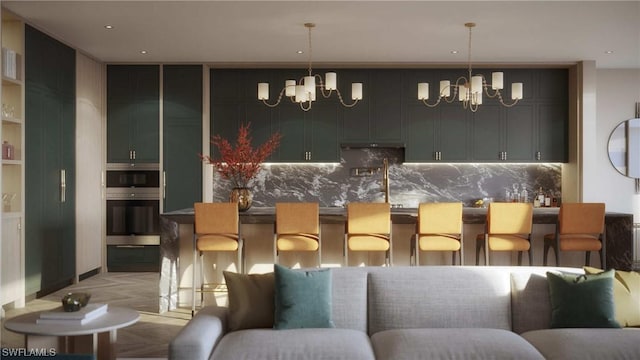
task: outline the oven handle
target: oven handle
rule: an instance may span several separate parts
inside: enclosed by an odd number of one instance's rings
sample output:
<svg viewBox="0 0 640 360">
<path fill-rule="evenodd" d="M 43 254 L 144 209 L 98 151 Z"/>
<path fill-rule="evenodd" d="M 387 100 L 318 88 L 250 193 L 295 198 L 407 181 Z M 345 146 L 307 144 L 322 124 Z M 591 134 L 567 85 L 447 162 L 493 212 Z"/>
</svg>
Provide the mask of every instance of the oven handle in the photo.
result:
<svg viewBox="0 0 640 360">
<path fill-rule="evenodd" d="M 61 168 L 60 173 L 60 199 L 61 203 L 65 203 L 66 201 L 66 170 Z"/>
</svg>

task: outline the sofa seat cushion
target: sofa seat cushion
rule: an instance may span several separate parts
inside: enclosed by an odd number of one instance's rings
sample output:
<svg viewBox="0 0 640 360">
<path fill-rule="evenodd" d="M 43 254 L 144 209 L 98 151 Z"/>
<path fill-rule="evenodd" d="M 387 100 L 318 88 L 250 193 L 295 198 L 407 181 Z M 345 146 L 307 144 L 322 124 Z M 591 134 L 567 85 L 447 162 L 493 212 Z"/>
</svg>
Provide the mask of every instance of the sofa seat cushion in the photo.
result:
<svg viewBox="0 0 640 360">
<path fill-rule="evenodd" d="M 581 360 L 624 359 L 640 359 L 640 329 L 636 328 L 616 329 L 575 328 L 571 329 L 555 329 L 537 330 L 524 333 L 520 335 L 538 349 L 547 360 Z"/>
<path fill-rule="evenodd" d="M 502 359 L 524 360 L 529 359 L 544 360 L 543 356 L 530 344 L 516 334 L 508 330 L 479 328 L 430 328 L 426 329 L 405 329 L 387 330 L 374 334 L 371 339 L 377 360 L 393 360 L 397 359 L 410 360 L 427 359 L 431 360 L 444 359 Z"/>
<path fill-rule="evenodd" d="M 214 350 L 211 359 L 220 360 L 251 360 L 257 358 L 275 360 L 293 360 L 318 359 L 371 360 L 375 359 L 369 338 L 365 332 L 348 329 L 324 328 L 312 329 L 301 329 L 281 330 L 259 329 L 243 330 L 229 333 L 221 340 Z"/>
</svg>

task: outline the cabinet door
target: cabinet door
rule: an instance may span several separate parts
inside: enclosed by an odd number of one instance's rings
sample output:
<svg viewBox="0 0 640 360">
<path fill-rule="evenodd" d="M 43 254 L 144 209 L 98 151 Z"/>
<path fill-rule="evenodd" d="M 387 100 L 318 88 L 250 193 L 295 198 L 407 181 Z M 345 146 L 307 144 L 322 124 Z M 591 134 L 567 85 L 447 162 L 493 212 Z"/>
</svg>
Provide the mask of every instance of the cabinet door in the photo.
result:
<svg viewBox="0 0 640 360">
<path fill-rule="evenodd" d="M 429 108 L 420 103 L 415 105 L 407 106 L 406 122 L 407 130 L 405 140 L 406 144 L 405 153 L 405 160 L 409 162 L 430 162 L 436 160 L 435 154 L 436 150 L 435 143 L 435 126 L 439 114 L 438 110 Z"/>
<path fill-rule="evenodd" d="M 107 162 L 113 163 L 134 161 L 145 163 L 159 163 L 159 67 L 155 65 L 108 65 L 107 70 Z M 130 152 L 135 150 L 135 154 Z"/>
<path fill-rule="evenodd" d="M 328 102 L 325 102 L 316 104 L 306 120 L 305 124 L 306 142 L 306 148 L 309 153 L 308 161 L 319 162 L 338 162 L 340 157 L 339 152 L 337 119 L 338 105 Z"/>
<path fill-rule="evenodd" d="M 201 144 L 202 134 L 202 67 L 197 65 L 168 65 L 163 67 L 163 166 L 165 185 L 163 192 L 164 198 L 163 203 L 165 212 L 192 207 L 194 202 L 202 201 L 202 162 L 198 155 L 202 152 Z"/>
<path fill-rule="evenodd" d="M 537 160 L 548 162 L 564 162 L 568 161 L 567 139 L 568 127 L 568 120 L 567 108 L 563 105 L 544 104 L 539 106 L 538 129 L 539 136 L 538 139 L 538 147 L 539 157 Z"/>
<path fill-rule="evenodd" d="M 25 42 L 27 54 L 25 68 L 26 87 L 25 92 L 26 109 L 25 118 L 26 155 L 25 169 L 26 185 L 25 217 L 29 219 L 28 225 L 25 229 L 25 252 L 29 254 L 25 261 L 26 294 L 36 293 L 40 296 L 70 284 L 75 276 L 75 137 L 75 51 L 34 29 L 27 26 L 25 30 Z"/>
<path fill-rule="evenodd" d="M 516 161 L 521 162 L 530 162 L 534 160 L 534 140 L 537 134 L 534 124 L 534 113 L 532 105 L 522 104 L 505 109 L 506 115 L 505 123 L 506 133 L 506 156 L 505 161 L 510 162 Z"/>
<path fill-rule="evenodd" d="M 24 256 L 22 249 L 21 226 L 21 219 L 19 216 L 7 217 L 2 217 L 2 231 L 1 254 L 2 268 L 0 288 L 2 292 L 0 293 L 1 305 L 16 301 L 24 303 L 24 276 L 23 272 L 24 266 L 23 262 Z"/>
<path fill-rule="evenodd" d="M 305 145 L 305 129 L 306 113 L 301 110 L 297 104 L 286 103 L 278 106 L 278 114 L 279 124 L 278 129 L 282 136 L 281 143 L 277 151 L 277 159 L 281 162 L 298 162 L 305 161 L 306 146 Z"/>
<path fill-rule="evenodd" d="M 382 143 L 396 143 L 402 141 L 402 83 L 397 70 L 379 70 L 372 73 L 370 77 L 371 82 L 370 87 L 371 100 L 372 104 L 371 119 L 371 142 Z"/>
<path fill-rule="evenodd" d="M 473 150 L 473 161 L 484 161 L 493 162 L 500 161 L 500 154 L 503 150 L 502 139 L 503 133 L 500 108 L 496 105 L 481 105 L 477 112 L 473 113 L 472 118 L 473 134 L 472 138 Z"/>
<path fill-rule="evenodd" d="M 365 70 L 350 70 L 346 71 L 337 71 L 339 88 L 346 103 L 351 103 L 351 85 L 354 81 L 363 83 L 363 99 L 358 102 L 354 107 L 346 108 L 340 105 L 340 110 L 342 121 L 342 142 L 367 142 L 371 141 L 370 122 L 371 111 L 370 107 L 372 103 L 371 94 L 371 83 L 369 80 L 369 72 Z"/>
<path fill-rule="evenodd" d="M 469 159 L 468 150 L 470 148 L 469 133 L 469 124 L 471 116 L 468 111 L 461 107 L 458 103 L 454 105 L 442 105 L 440 119 L 438 123 L 437 134 L 437 150 L 439 154 L 439 161 L 446 162 L 462 162 Z"/>
</svg>

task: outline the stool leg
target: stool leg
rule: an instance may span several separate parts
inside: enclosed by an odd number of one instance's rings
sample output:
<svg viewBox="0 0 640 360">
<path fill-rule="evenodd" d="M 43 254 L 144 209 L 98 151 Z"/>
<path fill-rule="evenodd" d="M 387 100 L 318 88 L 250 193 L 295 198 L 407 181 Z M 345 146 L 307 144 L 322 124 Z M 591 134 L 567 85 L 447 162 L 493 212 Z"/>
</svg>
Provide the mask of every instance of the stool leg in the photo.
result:
<svg viewBox="0 0 640 360">
<path fill-rule="evenodd" d="M 194 235 L 194 241 L 193 247 L 194 245 L 193 253 L 192 274 L 192 308 L 191 312 L 192 318 L 195 314 L 195 302 L 196 290 L 195 286 L 196 276 L 195 270 L 197 265 L 196 266 L 197 260 L 197 253 L 196 240 Z"/>
</svg>

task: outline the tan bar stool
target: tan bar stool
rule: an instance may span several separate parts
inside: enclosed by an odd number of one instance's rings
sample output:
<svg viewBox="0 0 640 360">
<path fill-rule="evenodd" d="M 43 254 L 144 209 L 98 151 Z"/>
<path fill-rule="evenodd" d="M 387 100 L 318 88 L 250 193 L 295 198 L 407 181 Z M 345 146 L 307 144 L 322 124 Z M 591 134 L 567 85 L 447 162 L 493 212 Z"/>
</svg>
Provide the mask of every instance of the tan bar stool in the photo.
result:
<svg viewBox="0 0 640 360">
<path fill-rule="evenodd" d="M 489 265 L 489 251 L 518 251 L 518 265 L 522 265 L 522 251 L 528 251 L 529 261 L 529 265 L 532 265 L 533 255 L 531 244 L 532 221 L 533 209 L 532 204 L 526 203 L 503 203 L 491 202 L 487 211 L 487 219 L 485 227 L 485 233 L 477 235 L 476 242 L 476 265 L 479 265 L 479 256 L 480 252 L 484 247 L 485 257 L 485 265 Z"/>
<path fill-rule="evenodd" d="M 349 203 L 347 206 L 347 217 L 344 248 L 344 258 L 345 266 L 348 266 L 348 251 L 385 251 L 385 265 L 392 266 L 392 244 L 390 203 Z"/>
<path fill-rule="evenodd" d="M 555 233 L 544 235 L 544 244 L 543 265 L 547 265 L 548 252 L 550 248 L 554 249 L 555 255 L 556 266 L 560 266 L 559 256 L 560 251 L 585 251 L 585 265 L 589 267 L 591 251 L 599 251 L 600 259 L 602 268 L 606 270 L 606 262 L 605 258 L 606 250 L 605 207 L 605 203 L 563 203 L 560 208 Z"/>
<path fill-rule="evenodd" d="M 313 251 L 317 251 L 317 259 L 318 267 L 321 267 L 321 242 L 319 218 L 319 207 L 318 203 L 276 203 L 276 218 L 274 236 L 274 263 L 278 263 L 279 256 L 279 252 Z"/>
<path fill-rule="evenodd" d="M 458 252 L 461 266 L 464 262 L 463 249 L 463 227 L 462 216 L 463 208 L 462 203 L 420 203 L 418 210 L 418 215 L 415 234 L 412 248 L 413 260 L 412 265 L 420 265 L 419 259 L 420 251 L 452 251 L 452 264 L 456 264 L 455 257 Z"/>
<path fill-rule="evenodd" d="M 237 263 L 238 273 L 242 273 L 244 268 L 244 255 L 243 240 L 240 234 L 238 207 L 237 203 L 226 202 L 224 203 L 194 203 L 194 229 L 193 246 L 194 250 L 193 255 L 192 308 L 192 317 L 195 313 L 195 301 L 196 289 L 195 268 L 198 262 L 198 253 L 200 262 L 200 280 L 201 304 L 204 300 L 204 275 L 203 252 L 220 252 L 237 251 Z"/>
</svg>

